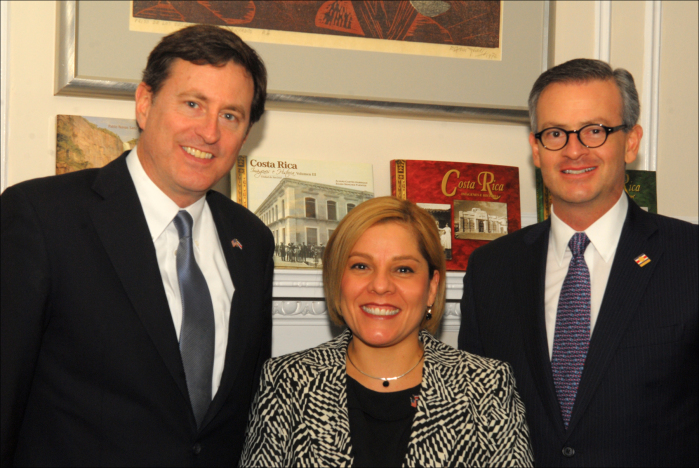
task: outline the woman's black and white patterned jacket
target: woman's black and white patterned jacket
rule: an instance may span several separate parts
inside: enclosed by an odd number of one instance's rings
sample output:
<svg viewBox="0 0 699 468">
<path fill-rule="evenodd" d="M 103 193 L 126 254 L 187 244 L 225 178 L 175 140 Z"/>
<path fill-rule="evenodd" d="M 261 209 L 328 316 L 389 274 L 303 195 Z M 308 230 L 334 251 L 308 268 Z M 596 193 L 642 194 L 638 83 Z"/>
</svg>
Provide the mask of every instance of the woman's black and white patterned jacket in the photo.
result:
<svg viewBox="0 0 699 468">
<path fill-rule="evenodd" d="M 531 466 L 533 462 L 523 403 L 517 393 L 511 369 L 508 364 L 459 351 L 439 341 L 424 330 L 419 334 L 425 350 L 422 386 L 403 467 L 422 466 Z M 346 350 L 352 335 L 348 329 L 336 338 L 315 348 L 271 359 L 264 366 L 261 384 L 252 406 L 241 466 L 287 467 L 324 466 L 330 467 L 351 466 L 353 461 L 346 393 Z"/>
</svg>

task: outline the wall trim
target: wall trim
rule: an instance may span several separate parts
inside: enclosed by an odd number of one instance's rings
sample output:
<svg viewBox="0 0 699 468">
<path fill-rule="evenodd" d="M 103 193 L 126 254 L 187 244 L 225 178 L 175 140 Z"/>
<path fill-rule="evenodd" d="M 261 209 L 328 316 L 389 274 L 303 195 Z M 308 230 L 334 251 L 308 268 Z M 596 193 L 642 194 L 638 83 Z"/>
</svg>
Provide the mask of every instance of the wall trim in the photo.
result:
<svg viewBox="0 0 699 468">
<path fill-rule="evenodd" d="M 553 32 L 551 30 L 551 1 L 544 1 L 543 16 L 543 23 L 544 27 L 543 29 L 542 52 L 542 64 L 541 73 L 545 72 L 549 68 L 550 56 L 550 36 Z"/>
<path fill-rule="evenodd" d="M 641 122 L 644 132 L 644 137 L 642 141 L 640 154 L 641 162 L 640 166 L 645 170 L 657 171 L 659 116 L 659 104 L 661 45 L 661 24 L 662 2 L 658 0 L 645 2 L 644 39 L 644 51 L 641 106 Z"/>
<path fill-rule="evenodd" d="M 8 83 L 10 75 L 8 70 L 9 58 L 9 10 L 10 2 L 0 2 L 0 193 L 4 192 L 7 186 L 8 174 L 8 148 L 9 120 L 8 116 L 9 110 L 9 94 L 10 90 Z"/>
<path fill-rule="evenodd" d="M 595 39 L 594 58 L 607 62 L 609 62 L 611 53 L 611 0 L 597 0 L 595 3 Z"/>
<path fill-rule="evenodd" d="M 324 300 L 296 299 L 291 299 L 287 298 L 286 300 L 274 300 L 272 313 L 273 323 L 274 327 L 291 327 L 295 326 L 302 327 L 329 327 L 331 323 Z M 446 304 L 442 322 L 442 331 L 458 332 L 461 320 L 460 305 L 458 301 L 451 300 Z"/>
</svg>

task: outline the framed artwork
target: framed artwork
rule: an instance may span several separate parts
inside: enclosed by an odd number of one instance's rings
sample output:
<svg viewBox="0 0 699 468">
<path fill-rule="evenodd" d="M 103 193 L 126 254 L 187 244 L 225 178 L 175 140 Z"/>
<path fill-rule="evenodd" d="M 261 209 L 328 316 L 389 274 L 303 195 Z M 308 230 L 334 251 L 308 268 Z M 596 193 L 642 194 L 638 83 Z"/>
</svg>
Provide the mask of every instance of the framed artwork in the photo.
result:
<svg viewBox="0 0 699 468">
<path fill-rule="evenodd" d="M 62 174 L 90 168 L 100 168 L 117 158 L 125 151 L 129 151 L 135 147 L 139 137 L 138 125 L 135 119 L 121 119 L 117 118 L 67 115 L 62 115 L 58 114 L 56 119 L 57 123 L 56 128 L 57 133 L 56 142 L 56 175 Z"/>
<path fill-rule="evenodd" d="M 337 40 L 354 39 L 351 33 L 332 35 L 310 31 L 311 45 L 289 38 L 298 32 L 284 31 L 253 28 L 253 22 L 225 26 L 238 33 L 258 51 L 268 67 L 268 109 L 280 108 L 426 118 L 527 123 L 526 99 L 531 85 L 548 64 L 549 1 L 526 2 L 506 1 L 499 3 L 500 22 L 497 41 L 490 32 L 490 46 L 497 43 L 497 53 L 490 47 L 459 45 L 445 45 L 452 50 L 451 56 L 440 56 L 433 52 L 409 52 L 399 40 L 380 40 L 368 35 L 358 38 L 360 48 L 337 47 Z M 141 18 L 134 14 L 135 8 L 146 3 L 113 1 L 93 2 L 73 1 L 57 1 L 57 49 L 55 87 L 56 94 L 122 99 L 132 99 L 149 53 L 166 32 L 150 32 L 159 28 L 167 32 L 190 23 Z M 440 4 L 453 5 L 446 13 L 423 11 L 436 17 L 458 11 L 456 6 L 471 2 L 402 2 L 411 5 Z M 317 3 L 328 11 L 335 4 L 354 5 L 355 14 L 364 2 L 349 1 L 331 2 L 297 2 L 306 4 Z M 257 11 L 274 2 L 234 2 L 249 9 L 240 18 L 249 18 L 250 5 L 257 5 Z M 153 5 L 186 3 L 208 5 L 220 2 L 148 2 Z M 264 42 L 276 32 L 284 33 L 272 42 Z M 392 51 L 376 48 L 376 44 L 399 48 Z M 487 51 L 487 57 L 479 57 L 473 51 Z M 131 27 L 140 21 L 142 32 Z M 407 23 L 416 32 L 415 20 Z"/>
<path fill-rule="evenodd" d="M 169 33 L 190 24 L 206 24 L 229 27 L 245 41 L 333 48 L 486 60 L 500 60 L 502 48 L 502 0 L 485 0 L 477 1 L 463 0 L 441 1 L 391 0 L 286 0 L 266 1 L 254 0 L 211 2 L 133 0 L 129 26 L 131 31 Z"/>
</svg>

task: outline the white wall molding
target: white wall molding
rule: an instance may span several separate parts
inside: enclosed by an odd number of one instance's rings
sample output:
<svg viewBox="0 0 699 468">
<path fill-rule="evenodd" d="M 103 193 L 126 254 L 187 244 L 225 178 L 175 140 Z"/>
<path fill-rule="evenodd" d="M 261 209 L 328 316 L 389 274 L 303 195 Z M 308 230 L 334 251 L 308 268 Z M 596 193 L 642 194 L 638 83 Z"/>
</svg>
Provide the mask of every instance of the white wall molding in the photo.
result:
<svg viewBox="0 0 699 468">
<path fill-rule="evenodd" d="M 551 27 L 551 1 L 544 1 L 543 22 L 544 27 L 543 29 L 542 52 L 542 62 L 541 73 L 545 72 L 549 67 L 550 52 L 549 48 L 550 44 L 550 35 L 552 34 Z"/>
<path fill-rule="evenodd" d="M 662 2 L 658 0 L 645 2 L 644 39 L 644 50 L 641 107 L 641 122 L 644 132 L 639 156 L 640 160 L 637 166 L 645 170 L 656 171 L 658 147 L 660 70 L 661 40 L 661 24 Z"/>
<path fill-rule="evenodd" d="M 10 2 L 2 1 L 0 4 L 0 194 L 4 191 L 7 186 L 8 174 L 7 176 L 8 144 L 9 122 L 8 116 L 9 108 L 9 95 L 10 89 L 8 85 L 9 77 L 9 72 L 8 68 L 9 62 L 9 10 Z"/>
<path fill-rule="evenodd" d="M 277 356 L 313 347 L 331 339 L 344 329 L 332 324 L 326 310 L 324 301 L 294 300 L 285 300 L 283 301 L 273 301 L 273 324 L 272 355 Z M 459 302 L 448 302 L 446 307 L 437 338 L 452 346 L 456 347 L 458 334 L 461 322 Z"/>
<path fill-rule="evenodd" d="M 611 0 L 597 0 L 595 3 L 595 35 L 594 58 L 607 62 L 609 62 L 611 53 Z"/>
<path fill-rule="evenodd" d="M 326 325 L 328 316 L 326 302 L 323 300 L 314 301 L 301 299 L 296 300 L 293 299 L 289 300 L 274 300 L 272 313 L 275 324 L 296 325 Z M 446 303 L 443 319 L 452 318 L 460 319 L 460 303 L 453 300 Z"/>
</svg>

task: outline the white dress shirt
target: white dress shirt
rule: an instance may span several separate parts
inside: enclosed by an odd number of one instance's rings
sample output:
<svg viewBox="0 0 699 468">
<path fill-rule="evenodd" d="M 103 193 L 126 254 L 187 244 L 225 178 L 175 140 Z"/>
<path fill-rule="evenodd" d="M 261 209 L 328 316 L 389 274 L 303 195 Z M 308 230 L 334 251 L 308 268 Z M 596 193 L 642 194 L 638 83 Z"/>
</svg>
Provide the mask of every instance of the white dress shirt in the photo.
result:
<svg viewBox="0 0 699 468">
<path fill-rule="evenodd" d="M 215 326 L 215 341 L 212 386 L 212 399 L 219 387 L 224 365 L 228 336 L 230 311 L 234 288 L 210 209 L 204 196 L 198 201 L 184 209 L 193 217 L 192 234 L 195 258 L 205 278 L 212 298 Z M 140 200 L 155 248 L 160 272 L 177 336 L 179 341 L 183 312 L 176 266 L 176 253 L 179 243 L 179 236 L 173 221 L 180 209 L 148 176 L 142 166 L 135 147 L 126 158 L 126 162 Z"/>
<path fill-rule="evenodd" d="M 625 219 L 628 207 L 628 199 L 623 191 L 620 199 L 612 208 L 584 231 L 591 241 L 585 252 L 584 257 L 590 273 L 591 291 L 591 306 L 590 329 L 591 337 L 595 326 Z M 552 206 L 551 211 L 551 227 L 547 257 L 545 285 L 545 321 L 548 343 L 549 357 L 552 356 L 555 325 L 559 298 L 563 283 L 567 274 L 572 255 L 568 243 L 576 231 L 566 224 L 556 216 Z"/>
</svg>

